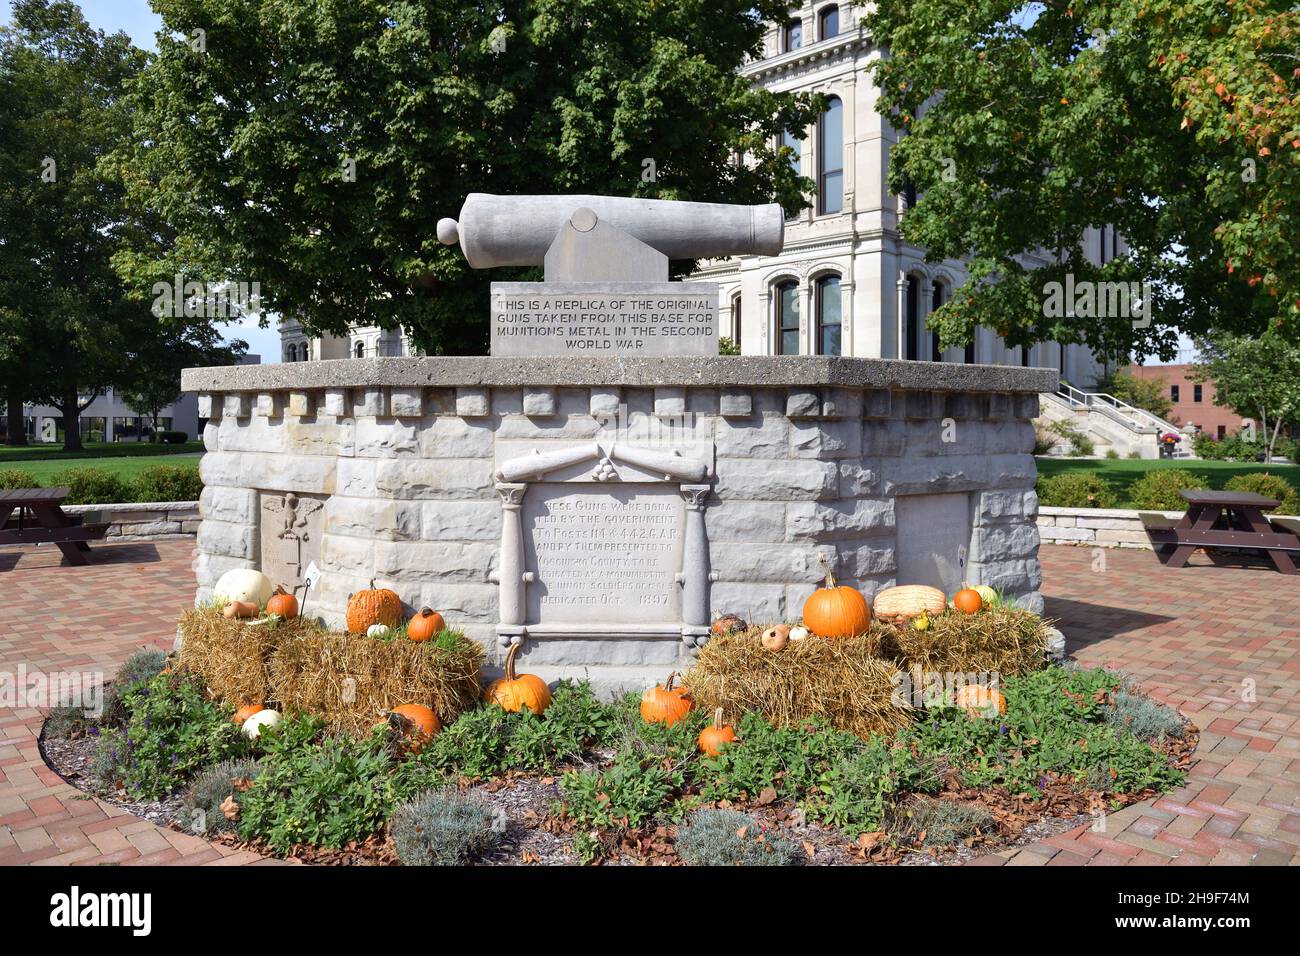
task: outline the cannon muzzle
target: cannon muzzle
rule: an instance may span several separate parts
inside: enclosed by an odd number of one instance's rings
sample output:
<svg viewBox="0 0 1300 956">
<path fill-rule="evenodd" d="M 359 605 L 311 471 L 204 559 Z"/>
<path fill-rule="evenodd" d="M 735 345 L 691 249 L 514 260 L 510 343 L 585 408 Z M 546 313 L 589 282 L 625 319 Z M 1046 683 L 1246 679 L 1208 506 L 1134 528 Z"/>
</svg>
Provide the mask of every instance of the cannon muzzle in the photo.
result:
<svg viewBox="0 0 1300 956">
<path fill-rule="evenodd" d="M 717 258 L 735 255 L 777 255 L 783 247 L 784 213 L 779 204 L 739 205 L 581 195 L 549 196 L 500 196 L 475 192 L 466 197 L 459 220 L 441 219 L 436 227 L 439 240 L 448 245 L 459 243 L 471 268 L 542 265 L 553 240 L 578 209 L 591 209 L 599 219 L 627 233 L 671 259 Z"/>
</svg>

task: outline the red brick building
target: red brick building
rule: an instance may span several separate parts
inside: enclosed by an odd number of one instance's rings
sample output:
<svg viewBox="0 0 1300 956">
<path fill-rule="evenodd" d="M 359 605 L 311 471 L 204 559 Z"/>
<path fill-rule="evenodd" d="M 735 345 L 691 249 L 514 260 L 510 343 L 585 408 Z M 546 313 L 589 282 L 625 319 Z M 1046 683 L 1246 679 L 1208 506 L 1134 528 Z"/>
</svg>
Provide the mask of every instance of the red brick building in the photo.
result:
<svg viewBox="0 0 1300 956">
<path fill-rule="evenodd" d="M 1238 415 L 1229 408 L 1214 404 L 1214 385 L 1212 381 L 1201 383 L 1192 381 L 1188 376 L 1194 366 L 1183 364 L 1156 366 L 1130 366 L 1125 370 L 1137 378 L 1147 380 L 1164 380 L 1165 394 L 1173 404 L 1170 420 L 1180 426 L 1195 424 L 1202 432 L 1218 437 L 1234 434 L 1250 419 Z"/>
</svg>

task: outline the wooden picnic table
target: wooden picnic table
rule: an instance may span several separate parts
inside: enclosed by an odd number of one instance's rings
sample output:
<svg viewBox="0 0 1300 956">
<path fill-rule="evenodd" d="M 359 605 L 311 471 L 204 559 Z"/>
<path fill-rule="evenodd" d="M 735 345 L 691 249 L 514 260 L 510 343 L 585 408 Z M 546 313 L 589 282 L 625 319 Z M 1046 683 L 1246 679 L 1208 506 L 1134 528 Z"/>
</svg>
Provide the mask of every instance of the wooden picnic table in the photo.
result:
<svg viewBox="0 0 1300 956">
<path fill-rule="evenodd" d="M 1159 556 L 1161 546 L 1174 546 L 1165 563 L 1170 567 L 1183 567 L 1195 549 L 1259 549 L 1265 552 L 1279 571 L 1288 574 L 1300 573 L 1292 554 L 1300 552 L 1300 536 L 1279 525 L 1272 525 L 1263 511 L 1278 507 L 1279 502 L 1256 493 L 1219 490 L 1192 489 L 1180 491 L 1181 496 L 1188 501 L 1188 508 L 1182 519 L 1170 527 L 1146 527 Z"/>
<path fill-rule="evenodd" d="M 102 539 L 108 527 L 108 523 L 86 523 L 82 517 L 69 515 L 63 511 L 61 505 L 71 491 L 66 487 L 0 490 L 0 545 L 53 543 L 59 547 L 71 565 L 86 565 L 89 551 L 88 541 Z"/>
</svg>

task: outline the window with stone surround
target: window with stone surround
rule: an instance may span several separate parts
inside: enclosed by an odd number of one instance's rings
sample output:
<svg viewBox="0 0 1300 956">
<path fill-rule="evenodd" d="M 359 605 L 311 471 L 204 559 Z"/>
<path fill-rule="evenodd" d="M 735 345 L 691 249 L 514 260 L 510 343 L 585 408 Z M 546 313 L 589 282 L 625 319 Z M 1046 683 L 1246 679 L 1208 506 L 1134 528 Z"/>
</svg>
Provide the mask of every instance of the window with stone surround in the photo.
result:
<svg viewBox="0 0 1300 956">
<path fill-rule="evenodd" d="M 830 97 L 827 102 L 827 109 L 822 115 L 818 125 L 818 212 L 823 215 L 839 213 L 843 210 L 844 185 L 843 180 L 843 102 L 837 97 Z"/>
<path fill-rule="evenodd" d="M 802 45 L 802 21 L 798 20 L 792 20 L 786 24 L 783 30 L 783 37 L 782 52 L 789 52 L 799 49 Z"/>
<path fill-rule="evenodd" d="M 363 341 L 356 341 L 354 348 L 354 356 L 357 358 L 364 358 L 365 354 L 365 345 Z"/>
<path fill-rule="evenodd" d="M 733 343 L 738 350 L 740 348 L 742 339 L 742 295 L 739 291 L 731 297 L 732 323 L 731 321 L 732 339 Z"/>
<path fill-rule="evenodd" d="M 933 282 L 932 292 L 931 315 L 941 307 L 947 299 L 947 292 L 946 285 L 942 282 Z M 926 330 L 931 343 L 931 360 L 937 362 L 943 361 L 938 333 L 932 330 Z"/>
<path fill-rule="evenodd" d="M 830 5 L 821 9 L 818 14 L 819 39 L 824 40 L 837 36 L 839 32 L 839 5 Z"/>
<path fill-rule="evenodd" d="M 294 343 L 289 343 L 287 350 L 287 362 L 295 362 L 298 360 L 297 345 Z"/>
<path fill-rule="evenodd" d="M 815 285 L 815 295 L 817 326 L 816 345 L 817 354 L 836 356 L 841 354 L 842 311 L 841 304 L 841 280 L 839 275 L 823 275 L 817 279 Z"/>
<path fill-rule="evenodd" d="M 776 293 L 777 354 L 786 355 L 799 355 L 799 290 L 796 282 L 790 280 L 778 284 L 775 289 Z"/>
<path fill-rule="evenodd" d="M 919 360 L 920 318 L 919 310 L 920 298 L 920 281 L 917 276 L 909 275 L 907 279 L 905 308 L 903 357 L 908 360 Z"/>
</svg>

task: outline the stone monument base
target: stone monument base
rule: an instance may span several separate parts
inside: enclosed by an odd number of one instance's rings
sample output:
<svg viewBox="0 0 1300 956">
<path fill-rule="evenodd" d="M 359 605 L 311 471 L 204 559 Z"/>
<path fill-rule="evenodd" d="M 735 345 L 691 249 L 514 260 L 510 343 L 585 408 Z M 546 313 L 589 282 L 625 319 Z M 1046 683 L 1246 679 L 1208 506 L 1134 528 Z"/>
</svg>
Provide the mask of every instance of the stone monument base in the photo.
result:
<svg viewBox="0 0 1300 956">
<path fill-rule="evenodd" d="M 186 370 L 183 388 L 199 392 L 206 449 L 196 571 L 200 602 L 226 569 L 255 566 L 290 587 L 313 562 L 322 576 L 305 601 L 305 613 L 341 627 L 347 595 L 374 582 L 396 590 L 412 611 L 428 604 L 486 647 L 497 663 L 511 642 L 524 642 L 520 668 L 547 678 L 588 678 L 604 693 L 647 686 L 688 665 L 717 613 L 735 613 L 754 623 L 799 619 L 803 601 L 822 579 L 822 559 L 868 595 L 896 583 L 930 583 L 950 593 L 965 583 L 992 585 L 1040 611 L 1033 430 L 1040 391 L 1056 388 L 1055 370 L 804 356 L 676 358 L 396 358 Z"/>
</svg>

